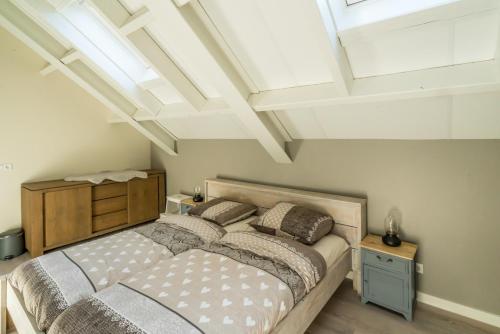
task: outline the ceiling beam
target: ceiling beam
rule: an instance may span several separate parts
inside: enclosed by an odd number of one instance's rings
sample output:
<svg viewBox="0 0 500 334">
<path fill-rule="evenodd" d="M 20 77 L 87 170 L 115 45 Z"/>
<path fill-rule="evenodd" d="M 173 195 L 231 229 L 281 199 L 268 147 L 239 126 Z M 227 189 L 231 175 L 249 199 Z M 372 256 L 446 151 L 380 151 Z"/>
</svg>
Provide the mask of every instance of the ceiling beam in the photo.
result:
<svg viewBox="0 0 500 334">
<path fill-rule="evenodd" d="M 122 34 L 126 36 L 138 30 L 143 28 L 152 20 L 152 16 L 149 10 L 145 6 L 131 16 L 119 29 Z"/>
<path fill-rule="evenodd" d="M 17 8 L 7 1 L 0 1 L 0 25 L 24 43 L 59 71 L 89 93 L 142 134 L 157 145 L 168 154 L 173 155 L 177 155 L 176 150 L 175 139 L 164 132 L 161 136 L 156 132 L 161 128 L 157 125 L 149 124 L 145 126 L 136 121 L 129 115 L 130 109 L 125 108 L 116 102 L 116 97 L 111 97 L 103 93 L 104 89 L 97 89 L 88 81 L 98 81 L 97 75 L 90 80 L 87 80 L 70 68 L 73 64 L 67 65 L 61 62 L 59 57 L 49 50 L 46 45 L 57 43 L 49 35 L 26 15 Z M 134 107 L 124 100 L 122 104 L 127 106 Z M 120 96 L 115 91 L 115 96 Z M 84 66 L 82 62 L 80 68 Z M 93 74 L 89 72 L 88 76 Z"/>
<path fill-rule="evenodd" d="M 496 61 L 485 61 L 483 62 L 471 63 L 409 72 L 364 78 L 354 80 L 350 96 L 343 96 L 336 91 L 337 85 L 333 83 L 314 85 L 267 91 L 252 95 L 248 101 L 256 111 L 285 110 L 342 104 L 363 103 L 391 100 L 429 97 L 436 96 L 465 94 L 494 91 L 500 89 L 500 75 L 496 70 Z"/>
<path fill-rule="evenodd" d="M 329 65 L 333 80 L 336 84 L 336 89 L 337 93 L 345 96 L 349 95 L 352 87 L 353 79 L 353 75 L 350 64 L 344 49 L 338 38 L 336 24 L 334 18 L 327 0 L 316 0 L 316 2 L 312 1 L 307 1 L 304 3 L 312 7 L 311 9 L 312 15 L 316 17 L 311 25 L 317 32 L 316 34 L 319 40 L 321 49 L 328 65 Z"/>
<path fill-rule="evenodd" d="M 143 113 L 137 112 L 139 113 L 134 114 L 134 119 L 140 122 L 150 120 L 155 121 L 159 121 L 173 119 L 190 119 L 208 117 L 218 115 L 231 115 L 234 113 L 230 110 L 226 109 L 227 110 L 222 110 L 206 111 L 202 113 L 194 113 L 178 112 L 164 113 L 157 116 L 153 116 Z M 123 123 L 126 121 L 114 115 L 108 119 L 108 123 Z"/>
<path fill-rule="evenodd" d="M 145 0 L 145 4 L 155 16 L 154 27 L 149 25 L 149 31 L 161 45 L 164 40 L 164 32 L 169 31 L 169 40 L 179 50 L 184 51 L 185 60 L 190 61 L 200 75 L 211 81 L 214 86 L 224 99 L 234 113 L 252 133 L 276 162 L 283 163 L 292 163 L 285 149 L 285 140 L 266 115 L 257 115 L 247 102 L 249 90 L 224 53 L 190 4 L 179 8 L 171 1 L 165 1 Z"/>
</svg>

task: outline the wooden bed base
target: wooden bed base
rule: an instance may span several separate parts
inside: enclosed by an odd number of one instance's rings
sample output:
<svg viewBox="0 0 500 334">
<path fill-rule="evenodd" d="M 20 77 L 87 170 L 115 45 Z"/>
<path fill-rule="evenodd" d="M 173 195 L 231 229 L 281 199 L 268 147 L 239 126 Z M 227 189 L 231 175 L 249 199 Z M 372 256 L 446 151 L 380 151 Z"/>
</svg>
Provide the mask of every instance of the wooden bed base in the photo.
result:
<svg viewBox="0 0 500 334">
<path fill-rule="evenodd" d="M 327 271 L 326 275 L 314 289 L 300 301 L 274 329 L 271 333 L 276 334 L 304 333 L 343 281 L 348 273 L 351 269 L 351 250 L 347 250 Z"/>
<path fill-rule="evenodd" d="M 269 208 L 281 201 L 287 201 L 298 204 L 306 205 L 329 214 L 335 219 L 336 223 L 333 234 L 337 234 L 345 238 L 351 246 L 327 271 L 326 275 L 318 285 L 294 307 L 282 321 L 273 329 L 272 334 L 304 333 L 346 277 L 348 273 L 352 272 L 354 289 L 360 292 L 359 244 L 366 233 L 366 200 L 322 193 L 313 192 L 221 179 L 207 179 L 205 185 L 206 198 L 223 197 L 252 203 L 262 208 Z M 8 283 L 3 276 L 1 287 L 2 298 L 16 327 L 18 333 L 27 334 L 44 334 L 37 327 L 33 316 L 27 312 L 23 299 L 19 292 Z M 2 312 L 1 318 L 5 319 L 5 305 L 0 305 Z"/>
</svg>

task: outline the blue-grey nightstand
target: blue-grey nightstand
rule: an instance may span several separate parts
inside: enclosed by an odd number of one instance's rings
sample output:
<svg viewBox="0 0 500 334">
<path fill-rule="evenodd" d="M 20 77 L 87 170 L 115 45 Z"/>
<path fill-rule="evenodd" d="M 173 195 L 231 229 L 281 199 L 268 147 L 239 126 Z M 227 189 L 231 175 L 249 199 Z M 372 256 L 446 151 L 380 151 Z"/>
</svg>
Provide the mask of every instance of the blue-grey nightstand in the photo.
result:
<svg viewBox="0 0 500 334">
<path fill-rule="evenodd" d="M 403 241 L 400 247 L 390 247 L 383 244 L 380 236 L 374 235 L 368 235 L 361 241 L 362 279 L 363 284 L 362 301 L 364 303 L 371 302 L 403 314 L 407 320 L 412 320 L 415 297 L 415 255 L 417 250 L 417 246 Z"/>
</svg>

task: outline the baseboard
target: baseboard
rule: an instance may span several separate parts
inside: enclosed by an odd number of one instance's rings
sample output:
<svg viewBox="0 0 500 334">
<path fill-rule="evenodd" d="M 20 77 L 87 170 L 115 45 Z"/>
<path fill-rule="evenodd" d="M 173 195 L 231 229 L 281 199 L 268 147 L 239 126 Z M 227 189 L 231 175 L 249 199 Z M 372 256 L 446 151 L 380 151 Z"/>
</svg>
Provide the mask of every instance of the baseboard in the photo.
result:
<svg viewBox="0 0 500 334">
<path fill-rule="evenodd" d="M 489 325 L 500 328 L 500 315 L 490 313 L 476 309 L 460 304 L 443 299 L 421 292 L 417 292 L 417 301 L 421 303 L 429 305 L 446 311 L 457 314 L 461 316 L 475 320 Z"/>
</svg>

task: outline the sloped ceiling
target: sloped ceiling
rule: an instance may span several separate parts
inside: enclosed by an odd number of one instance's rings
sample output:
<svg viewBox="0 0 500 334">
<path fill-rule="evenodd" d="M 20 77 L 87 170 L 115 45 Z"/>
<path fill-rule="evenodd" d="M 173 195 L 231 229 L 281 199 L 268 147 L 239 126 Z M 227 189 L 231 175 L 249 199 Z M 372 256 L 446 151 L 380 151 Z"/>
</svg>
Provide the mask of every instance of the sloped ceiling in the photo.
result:
<svg viewBox="0 0 500 334">
<path fill-rule="evenodd" d="M 49 64 L 40 73 L 47 76 L 54 70 L 61 71 L 109 107 L 116 115 L 111 122 L 127 122 L 170 154 L 177 154 L 175 141 L 179 139 L 256 139 L 277 162 L 292 162 L 285 151 L 286 142 L 296 139 L 337 138 L 431 139 L 500 138 L 500 106 L 500 70 L 499 59 L 500 21 L 499 2 L 494 0 L 371 0 L 346 2 L 339 0 L 105 0 L 8 0 L 0 3 L 0 23 L 45 58 Z M 94 22 L 101 30 L 88 30 L 84 22 Z"/>
</svg>

